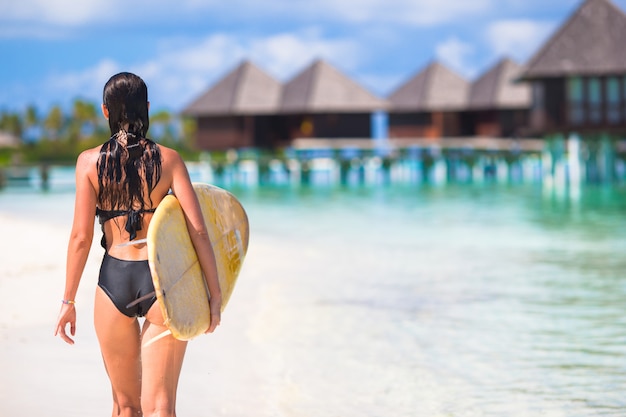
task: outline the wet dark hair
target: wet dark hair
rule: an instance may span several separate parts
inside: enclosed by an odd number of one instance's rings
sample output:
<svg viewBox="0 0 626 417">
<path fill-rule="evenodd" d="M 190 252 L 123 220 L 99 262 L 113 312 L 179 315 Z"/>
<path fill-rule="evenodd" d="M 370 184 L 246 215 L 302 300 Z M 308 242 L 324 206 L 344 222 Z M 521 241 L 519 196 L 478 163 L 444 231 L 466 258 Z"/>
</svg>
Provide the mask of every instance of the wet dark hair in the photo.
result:
<svg viewBox="0 0 626 417">
<path fill-rule="evenodd" d="M 109 114 L 109 125 L 112 137 L 101 146 L 97 167 L 99 188 L 98 201 L 100 208 L 104 210 L 125 210 L 151 208 L 152 204 L 150 197 L 152 191 L 161 178 L 161 156 L 158 146 L 146 136 L 149 127 L 147 86 L 141 78 L 132 73 L 122 72 L 111 77 L 105 85 L 103 92 L 103 103 Z M 147 185 L 150 206 L 146 207 L 144 191 Z"/>
</svg>

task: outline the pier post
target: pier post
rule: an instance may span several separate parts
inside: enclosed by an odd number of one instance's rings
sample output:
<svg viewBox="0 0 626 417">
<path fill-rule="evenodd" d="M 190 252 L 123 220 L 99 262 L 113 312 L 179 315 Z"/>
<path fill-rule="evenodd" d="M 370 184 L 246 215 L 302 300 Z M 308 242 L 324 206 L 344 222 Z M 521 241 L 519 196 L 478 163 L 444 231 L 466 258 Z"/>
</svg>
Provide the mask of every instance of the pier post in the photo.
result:
<svg viewBox="0 0 626 417">
<path fill-rule="evenodd" d="M 607 134 L 603 134 L 600 139 L 600 143 L 598 155 L 598 164 L 602 183 L 603 182 L 609 182 L 613 181 L 614 177 L 615 156 L 613 142 Z"/>
<path fill-rule="evenodd" d="M 485 174 L 486 164 L 484 155 L 479 155 L 473 162 L 471 175 L 473 183 L 482 184 L 485 179 Z"/>
<path fill-rule="evenodd" d="M 567 179 L 570 187 L 574 190 L 579 190 L 584 170 L 581 163 L 581 142 L 580 137 L 575 133 L 571 133 L 567 140 Z"/>
<path fill-rule="evenodd" d="M 50 168 L 48 163 L 44 162 L 42 163 L 41 163 L 39 171 L 40 175 L 41 183 L 41 187 L 43 191 L 48 191 L 49 189 L 50 173 Z"/>
<path fill-rule="evenodd" d="M 289 184 L 294 185 L 301 184 L 302 180 L 301 177 L 301 164 L 296 158 L 291 158 L 286 161 L 286 166 Z"/>
</svg>

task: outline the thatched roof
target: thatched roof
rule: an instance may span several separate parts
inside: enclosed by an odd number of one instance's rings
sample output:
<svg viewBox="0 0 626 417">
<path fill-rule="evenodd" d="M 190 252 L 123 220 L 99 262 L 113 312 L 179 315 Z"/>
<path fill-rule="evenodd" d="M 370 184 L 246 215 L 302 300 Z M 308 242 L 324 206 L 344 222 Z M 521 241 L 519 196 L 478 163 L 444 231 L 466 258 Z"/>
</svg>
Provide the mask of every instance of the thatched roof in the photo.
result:
<svg viewBox="0 0 626 417">
<path fill-rule="evenodd" d="M 389 97 L 392 109 L 399 111 L 426 111 L 459 110 L 466 108 L 469 88 L 469 82 L 462 77 L 438 62 L 433 62 L 395 90 Z"/>
<path fill-rule="evenodd" d="M 351 79 L 323 60 L 316 60 L 284 85 L 281 106 L 281 113 L 303 112 L 310 113 L 337 112 L 370 112 L 387 108 L 387 102 L 375 96 Z"/>
<path fill-rule="evenodd" d="M 523 75 L 523 79 L 530 79 L 565 76 L 570 74 L 595 75 L 622 73 L 626 72 L 626 14 L 609 0 L 586 0 L 530 60 Z"/>
<path fill-rule="evenodd" d="M 504 109 L 529 108 L 531 104 L 531 91 L 530 86 L 526 83 L 516 82 L 523 68 L 522 66 L 508 58 L 503 58 L 490 69 L 471 84 L 469 96 L 469 108 L 473 110 L 482 109 Z"/>
<path fill-rule="evenodd" d="M 244 61 L 238 66 L 183 110 L 184 114 L 200 116 L 205 115 L 229 115 L 262 114 L 276 113 L 279 108 L 282 87 L 279 82 L 249 61 Z"/>
</svg>

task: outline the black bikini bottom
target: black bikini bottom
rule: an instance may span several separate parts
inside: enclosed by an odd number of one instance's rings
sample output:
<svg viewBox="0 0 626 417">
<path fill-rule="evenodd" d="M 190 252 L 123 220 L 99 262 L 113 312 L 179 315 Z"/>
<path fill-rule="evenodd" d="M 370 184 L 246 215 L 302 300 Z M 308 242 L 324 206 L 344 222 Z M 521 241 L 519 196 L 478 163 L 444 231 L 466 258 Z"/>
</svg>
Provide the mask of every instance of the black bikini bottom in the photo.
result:
<svg viewBox="0 0 626 417">
<path fill-rule="evenodd" d="M 108 296 L 120 312 L 130 317 L 141 317 L 145 315 L 156 300 L 155 291 L 147 259 L 138 261 L 117 259 L 105 253 L 100 270 L 98 285 Z"/>
</svg>

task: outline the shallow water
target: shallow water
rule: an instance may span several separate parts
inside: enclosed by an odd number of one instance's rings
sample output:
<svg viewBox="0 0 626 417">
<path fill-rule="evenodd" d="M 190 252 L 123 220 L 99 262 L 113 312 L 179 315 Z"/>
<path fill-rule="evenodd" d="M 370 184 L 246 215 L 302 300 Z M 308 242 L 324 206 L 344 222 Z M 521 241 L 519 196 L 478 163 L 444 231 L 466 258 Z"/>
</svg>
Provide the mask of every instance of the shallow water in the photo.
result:
<svg viewBox="0 0 626 417">
<path fill-rule="evenodd" d="M 243 202 L 251 221 L 251 251 L 262 245 L 268 258 L 247 268 L 267 273 L 267 283 L 259 288 L 269 307 L 255 319 L 273 325 L 256 334 L 252 323 L 250 335 L 265 348 L 266 398 L 276 403 L 276 415 L 387 416 L 622 416 L 626 414 L 626 277 L 626 189 L 619 187 L 584 187 L 577 198 L 537 185 L 520 185 L 364 187 L 262 188 L 232 190 Z M 66 221 L 71 219 L 72 191 L 64 186 L 47 193 L 10 189 L 0 192 L 0 210 Z"/>
<path fill-rule="evenodd" d="M 283 295 L 299 294 L 301 298 L 287 302 L 298 313 L 285 328 L 298 331 L 285 337 L 282 350 L 292 365 L 292 377 L 311 390 L 310 410 L 317 410 L 320 397 L 334 405 L 327 407 L 337 415 L 399 415 L 520 415 L 561 415 L 565 416 L 622 415 L 626 413 L 625 337 L 626 203 L 622 189 L 585 189 L 578 202 L 534 188 L 466 187 L 386 189 L 284 193 L 263 190 L 250 197 L 251 219 L 259 234 L 272 237 L 285 251 L 285 264 L 276 272 L 285 276 Z M 320 375 L 310 376 L 310 369 L 317 369 Z"/>
</svg>

